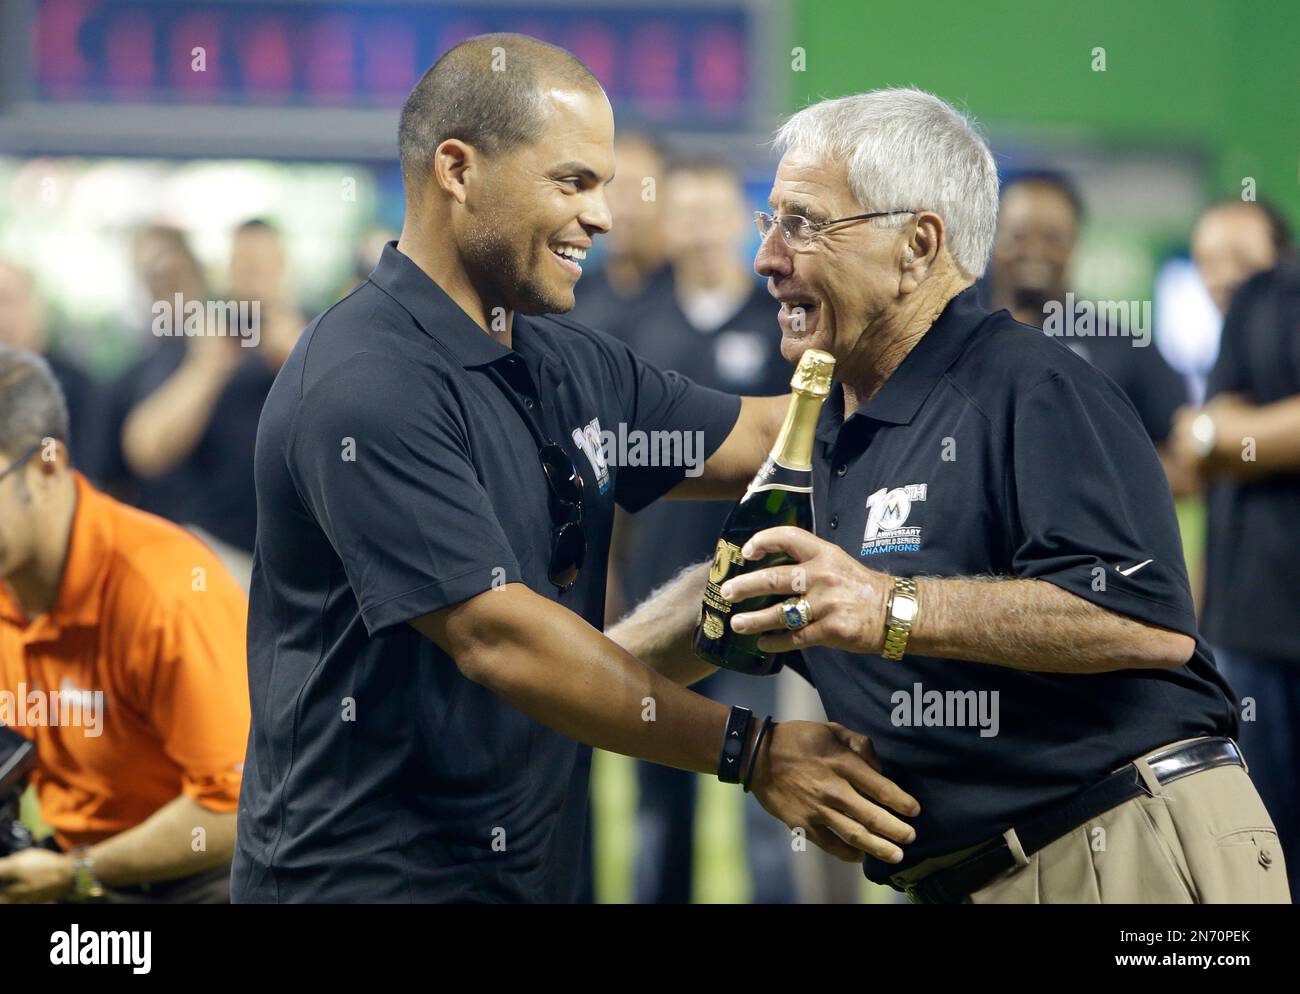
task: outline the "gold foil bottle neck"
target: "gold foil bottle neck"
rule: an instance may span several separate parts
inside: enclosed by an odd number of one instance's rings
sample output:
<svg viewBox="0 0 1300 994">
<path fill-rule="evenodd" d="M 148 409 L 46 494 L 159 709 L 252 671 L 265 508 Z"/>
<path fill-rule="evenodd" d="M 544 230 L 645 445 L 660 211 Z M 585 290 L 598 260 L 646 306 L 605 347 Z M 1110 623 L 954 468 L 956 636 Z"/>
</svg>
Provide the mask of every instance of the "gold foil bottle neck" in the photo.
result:
<svg viewBox="0 0 1300 994">
<path fill-rule="evenodd" d="M 792 390 L 824 398 L 829 392 L 836 360 L 828 353 L 820 350 L 808 349 L 802 354 L 791 381 Z"/>
</svg>

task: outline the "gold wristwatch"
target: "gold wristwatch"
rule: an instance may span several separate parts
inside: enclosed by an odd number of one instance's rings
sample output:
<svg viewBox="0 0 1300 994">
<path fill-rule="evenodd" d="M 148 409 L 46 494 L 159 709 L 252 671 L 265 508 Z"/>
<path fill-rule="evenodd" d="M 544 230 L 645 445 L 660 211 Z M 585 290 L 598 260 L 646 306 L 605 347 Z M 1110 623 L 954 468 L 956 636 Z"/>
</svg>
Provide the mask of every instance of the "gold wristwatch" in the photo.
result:
<svg viewBox="0 0 1300 994">
<path fill-rule="evenodd" d="M 902 659 L 906 648 L 910 632 L 919 611 L 919 597 L 917 585 L 912 578 L 894 577 L 894 585 L 887 608 L 886 634 L 881 654 L 883 658 L 895 661 Z"/>
</svg>

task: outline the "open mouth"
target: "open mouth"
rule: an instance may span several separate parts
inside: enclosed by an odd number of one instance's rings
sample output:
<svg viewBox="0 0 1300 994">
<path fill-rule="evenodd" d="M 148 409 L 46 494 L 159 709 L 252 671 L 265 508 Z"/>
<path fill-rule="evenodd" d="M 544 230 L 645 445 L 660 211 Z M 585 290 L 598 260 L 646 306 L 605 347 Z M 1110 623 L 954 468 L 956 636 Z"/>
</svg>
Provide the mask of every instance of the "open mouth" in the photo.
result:
<svg viewBox="0 0 1300 994">
<path fill-rule="evenodd" d="M 587 248 L 565 244 L 553 245 L 548 246 L 549 250 L 559 261 L 562 267 L 572 275 L 576 277 L 582 274 L 582 262 L 586 260 L 587 254 Z"/>
<path fill-rule="evenodd" d="M 817 302 L 812 300 L 787 299 L 782 301 L 778 316 L 778 321 L 783 331 L 796 335 L 809 331 L 815 321 L 819 306 Z"/>
</svg>

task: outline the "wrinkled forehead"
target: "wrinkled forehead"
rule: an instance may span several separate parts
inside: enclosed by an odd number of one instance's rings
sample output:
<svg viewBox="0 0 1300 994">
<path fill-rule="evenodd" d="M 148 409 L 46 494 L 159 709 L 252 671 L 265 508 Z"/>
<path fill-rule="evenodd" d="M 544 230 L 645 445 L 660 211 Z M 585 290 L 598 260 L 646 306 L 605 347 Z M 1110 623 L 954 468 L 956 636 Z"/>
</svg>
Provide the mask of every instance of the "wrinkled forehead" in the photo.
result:
<svg viewBox="0 0 1300 994">
<path fill-rule="evenodd" d="M 792 148 L 783 155 L 776 172 L 769 198 L 769 206 L 778 213 L 794 213 L 815 216 L 829 216 L 851 212 L 860 207 L 849 186 L 847 166 L 843 161 L 821 156 L 807 150 Z"/>
</svg>

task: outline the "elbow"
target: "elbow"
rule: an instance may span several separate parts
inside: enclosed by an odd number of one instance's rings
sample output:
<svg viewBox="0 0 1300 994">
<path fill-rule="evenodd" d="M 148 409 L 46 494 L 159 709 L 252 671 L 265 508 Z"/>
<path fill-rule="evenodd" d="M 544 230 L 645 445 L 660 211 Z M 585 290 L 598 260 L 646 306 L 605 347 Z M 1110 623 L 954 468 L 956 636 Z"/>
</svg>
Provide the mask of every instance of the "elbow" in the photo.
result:
<svg viewBox="0 0 1300 994">
<path fill-rule="evenodd" d="M 170 467 L 157 458 L 154 446 L 142 438 L 143 430 L 129 420 L 122 433 L 120 443 L 123 458 L 129 470 L 141 480 L 150 481 L 164 474 Z"/>
<path fill-rule="evenodd" d="M 486 641 L 476 640 L 455 653 L 453 657 L 456 665 L 462 676 L 474 683 L 493 691 L 497 690 L 504 675 L 503 654 L 499 647 Z"/>
<path fill-rule="evenodd" d="M 507 625 L 485 627 L 489 634 L 478 635 L 454 647 L 452 655 L 459 672 L 467 679 L 498 695 L 505 695 L 524 678 L 522 659 L 516 650 L 520 645 Z"/>
</svg>

